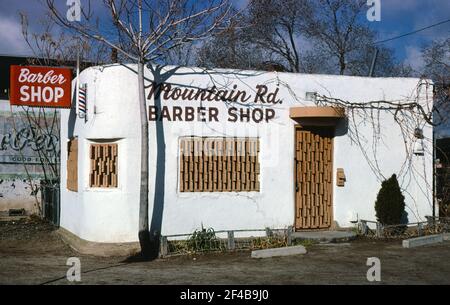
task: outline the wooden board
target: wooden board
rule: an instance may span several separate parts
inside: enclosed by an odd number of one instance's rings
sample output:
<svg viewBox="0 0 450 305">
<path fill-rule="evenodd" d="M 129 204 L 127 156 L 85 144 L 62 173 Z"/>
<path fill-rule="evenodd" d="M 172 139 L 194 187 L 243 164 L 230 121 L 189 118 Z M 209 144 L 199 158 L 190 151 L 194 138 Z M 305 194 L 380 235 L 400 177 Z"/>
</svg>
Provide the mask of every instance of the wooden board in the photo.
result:
<svg viewBox="0 0 450 305">
<path fill-rule="evenodd" d="M 78 139 L 76 138 L 72 138 L 74 139 L 69 140 L 68 144 L 67 173 L 67 189 L 76 192 L 78 191 Z"/>
</svg>

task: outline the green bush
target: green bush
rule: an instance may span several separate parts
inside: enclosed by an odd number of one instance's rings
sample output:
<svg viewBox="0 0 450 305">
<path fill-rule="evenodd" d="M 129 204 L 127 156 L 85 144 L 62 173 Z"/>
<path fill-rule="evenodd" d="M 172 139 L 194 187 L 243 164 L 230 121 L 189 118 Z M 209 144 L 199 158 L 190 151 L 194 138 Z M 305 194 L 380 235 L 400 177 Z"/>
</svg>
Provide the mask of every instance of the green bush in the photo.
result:
<svg viewBox="0 0 450 305">
<path fill-rule="evenodd" d="M 382 182 L 381 188 L 377 196 L 375 204 L 375 208 L 377 220 L 384 225 L 388 225 L 401 224 L 404 222 L 405 208 L 405 204 L 404 197 L 401 191 L 397 178 L 394 173 L 390 178 Z"/>
</svg>

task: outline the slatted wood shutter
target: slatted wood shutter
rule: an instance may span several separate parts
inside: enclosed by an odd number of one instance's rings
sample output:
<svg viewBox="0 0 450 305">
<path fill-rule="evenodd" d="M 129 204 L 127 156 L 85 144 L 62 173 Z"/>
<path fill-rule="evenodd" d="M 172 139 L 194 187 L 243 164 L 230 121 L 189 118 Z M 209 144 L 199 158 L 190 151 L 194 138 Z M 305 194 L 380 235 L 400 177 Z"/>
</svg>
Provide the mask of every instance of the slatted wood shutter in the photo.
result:
<svg viewBox="0 0 450 305">
<path fill-rule="evenodd" d="M 91 144 L 90 149 L 90 187 L 113 188 L 118 186 L 118 144 Z"/>
<path fill-rule="evenodd" d="M 259 176 L 260 172 L 259 159 L 259 139 L 255 138 L 218 138 L 196 137 L 181 138 L 180 145 L 180 192 L 249 192 L 254 191 L 258 192 L 260 188 Z"/>
<path fill-rule="evenodd" d="M 296 168 L 296 229 L 321 229 L 330 228 L 332 221 L 332 159 L 333 151 L 332 130 L 318 127 L 314 129 L 296 129 L 296 156 L 295 160 Z"/>
<path fill-rule="evenodd" d="M 67 160 L 67 189 L 76 192 L 78 191 L 78 139 L 76 138 L 71 138 L 67 144 L 68 157 Z"/>
</svg>

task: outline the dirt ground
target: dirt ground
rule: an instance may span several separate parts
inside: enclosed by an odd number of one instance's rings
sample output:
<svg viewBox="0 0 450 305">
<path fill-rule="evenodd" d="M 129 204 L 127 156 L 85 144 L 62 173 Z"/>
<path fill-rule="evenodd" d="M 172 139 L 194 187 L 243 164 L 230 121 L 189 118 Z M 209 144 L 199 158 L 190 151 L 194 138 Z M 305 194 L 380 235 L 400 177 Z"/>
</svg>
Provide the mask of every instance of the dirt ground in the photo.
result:
<svg viewBox="0 0 450 305">
<path fill-rule="evenodd" d="M 35 219 L 17 221 L 0 222 L 0 284 L 71 284 L 65 277 L 68 267 L 66 263 L 68 257 L 79 257 L 81 262 L 81 284 L 260 284 L 370 284 L 366 278 L 368 267 L 366 263 L 367 257 L 378 257 L 381 261 L 381 284 L 450 284 L 450 241 L 441 244 L 411 249 L 403 249 L 400 241 L 355 240 L 349 244 L 319 245 L 309 246 L 307 255 L 265 259 L 251 259 L 248 252 L 171 257 L 150 262 L 125 262 L 126 257 L 101 258 L 77 254 L 61 241 L 52 226 Z"/>
</svg>

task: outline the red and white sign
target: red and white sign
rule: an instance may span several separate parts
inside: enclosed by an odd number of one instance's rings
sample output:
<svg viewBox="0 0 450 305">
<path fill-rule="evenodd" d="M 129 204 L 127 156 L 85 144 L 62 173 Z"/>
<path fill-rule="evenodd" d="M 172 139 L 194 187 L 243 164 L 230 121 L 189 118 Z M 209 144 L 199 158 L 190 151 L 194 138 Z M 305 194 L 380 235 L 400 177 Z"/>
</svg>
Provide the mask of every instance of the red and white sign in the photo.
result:
<svg viewBox="0 0 450 305">
<path fill-rule="evenodd" d="M 72 74 L 70 69 L 64 68 L 45 67 L 37 66 L 22 66 L 12 65 L 10 68 L 10 104 L 20 106 L 42 107 L 65 108 L 70 108 L 71 104 L 71 88 Z"/>
</svg>

